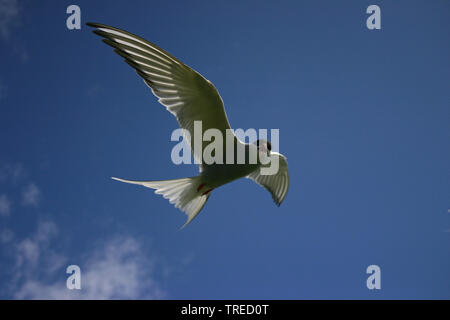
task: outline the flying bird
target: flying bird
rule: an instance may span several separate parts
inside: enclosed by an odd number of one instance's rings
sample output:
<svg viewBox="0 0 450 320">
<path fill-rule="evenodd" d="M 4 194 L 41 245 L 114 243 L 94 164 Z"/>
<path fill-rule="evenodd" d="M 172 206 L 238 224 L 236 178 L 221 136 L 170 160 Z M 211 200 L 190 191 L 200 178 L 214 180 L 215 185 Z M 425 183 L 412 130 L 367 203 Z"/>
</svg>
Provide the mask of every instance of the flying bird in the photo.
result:
<svg viewBox="0 0 450 320">
<path fill-rule="evenodd" d="M 272 151 L 270 142 L 262 139 L 250 144 L 240 141 L 233 133 L 234 151 L 241 147 L 247 159 L 251 151 L 255 151 L 271 160 L 276 160 L 279 164 L 278 171 L 273 175 L 262 174 L 261 170 L 268 165 L 259 160 L 254 163 L 248 163 L 238 164 L 236 160 L 231 164 L 225 162 L 208 164 L 202 160 L 201 153 L 206 146 L 203 140 L 200 150 L 194 149 L 194 121 L 202 121 L 202 133 L 209 129 L 214 128 L 219 130 L 225 138 L 227 130 L 231 130 L 222 99 L 217 90 L 211 82 L 164 50 L 142 38 L 126 31 L 99 23 L 87 23 L 89 27 L 97 28 L 92 32 L 102 37 L 104 42 L 113 48 L 143 79 L 161 104 L 171 113 L 175 116 L 181 128 L 187 130 L 190 134 L 188 141 L 195 159 L 199 159 L 200 172 L 198 176 L 180 179 L 157 181 L 136 181 L 114 178 L 113 179 L 127 183 L 141 185 L 155 190 L 155 194 L 160 194 L 187 215 L 187 220 L 182 228 L 191 222 L 203 208 L 213 190 L 225 184 L 244 177 L 250 178 L 270 192 L 275 203 L 279 206 L 286 197 L 289 187 L 289 177 L 287 161 L 284 155 Z M 224 157 L 228 149 L 224 148 Z M 234 154 L 234 161 L 238 156 Z"/>
</svg>

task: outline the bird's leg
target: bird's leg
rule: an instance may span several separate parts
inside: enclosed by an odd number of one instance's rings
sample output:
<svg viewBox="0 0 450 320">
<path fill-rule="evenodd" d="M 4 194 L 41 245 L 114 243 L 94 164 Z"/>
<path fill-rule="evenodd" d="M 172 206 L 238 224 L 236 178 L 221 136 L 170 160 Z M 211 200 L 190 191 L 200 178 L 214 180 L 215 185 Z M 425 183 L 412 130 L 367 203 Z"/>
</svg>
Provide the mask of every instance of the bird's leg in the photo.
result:
<svg viewBox="0 0 450 320">
<path fill-rule="evenodd" d="M 202 194 L 203 195 L 201 196 L 206 195 L 214 189 L 210 189 L 206 191 Z"/>
</svg>

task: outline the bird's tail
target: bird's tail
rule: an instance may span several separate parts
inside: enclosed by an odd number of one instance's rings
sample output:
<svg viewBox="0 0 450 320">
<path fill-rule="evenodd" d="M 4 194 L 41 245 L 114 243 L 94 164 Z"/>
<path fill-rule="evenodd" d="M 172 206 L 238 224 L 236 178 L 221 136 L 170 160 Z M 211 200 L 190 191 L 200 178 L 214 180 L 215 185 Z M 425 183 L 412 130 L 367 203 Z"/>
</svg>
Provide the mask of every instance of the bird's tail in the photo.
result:
<svg viewBox="0 0 450 320">
<path fill-rule="evenodd" d="M 113 177 L 112 179 L 123 182 L 133 184 L 141 185 L 155 190 L 155 194 L 161 194 L 164 198 L 169 200 L 177 208 L 185 212 L 188 218 L 185 224 L 180 228 L 182 229 L 194 219 L 202 209 L 209 197 L 210 193 L 201 193 L 198 191 L 201 184 L 200 176 L 195 177 L 185 178 L 180 179 L 156 181 L 138 181 L 126 180 Z"/>
</svg>

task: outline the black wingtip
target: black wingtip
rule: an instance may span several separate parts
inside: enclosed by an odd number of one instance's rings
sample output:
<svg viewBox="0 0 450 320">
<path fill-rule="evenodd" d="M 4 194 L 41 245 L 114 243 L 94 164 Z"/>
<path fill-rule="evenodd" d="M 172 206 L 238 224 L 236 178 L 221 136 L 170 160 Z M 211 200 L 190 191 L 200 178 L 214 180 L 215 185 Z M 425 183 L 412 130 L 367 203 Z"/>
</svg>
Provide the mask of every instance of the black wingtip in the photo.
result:
<svg viewBox="0 0 450 320">
<path fill-rule="evenodd" d="M 89 22 L 87 22 L 86 25 L 90 27 L 97 28 L 106 28 L 111 29 L 112 27 L 101 23 Z"/>
<path fill-rule="evenodd" d="M 86 24 L 87 26 L 96 28 L 100 25 L 98 23 L 88 22 Z"/>
<path fill-rule="evenodd" d="M 94 29 L 96 30 L 92 30 L 93 33 L 98 35 L 104 37 L 104 32 L 98 29 Z"/>
</svg>

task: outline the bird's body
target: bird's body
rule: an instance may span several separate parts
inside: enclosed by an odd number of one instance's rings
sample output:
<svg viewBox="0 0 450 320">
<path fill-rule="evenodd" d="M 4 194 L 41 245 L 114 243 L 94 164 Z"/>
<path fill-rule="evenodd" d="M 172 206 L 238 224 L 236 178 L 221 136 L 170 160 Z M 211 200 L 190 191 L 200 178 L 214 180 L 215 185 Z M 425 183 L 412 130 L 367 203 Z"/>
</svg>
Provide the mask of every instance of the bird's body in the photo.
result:
<svg viewBox="0 0 450 320">
<path fill-rule="evenodd" d="M 198 214 L 205 204 L 213 190 L 223 185 L 243 177 L 250 178 L 270 191 L 276 204 L 280 205 L 287 193 L 289 186 L 289 177 L 286 158 L 279 153 L 271 152 L 271 144 L 264 140 L 258 140 L 256 144 L 243 143 L 233 133 L 231 137 L 232 145 L 223 143 L 222 157 L 215 158 L 214 163 L 203 160 L 203 153 L 209 142 L 201 138 L 209 129 L 217 130 L 225 139 L 231 130 L 225 111 L 222 99 L 213 84 L 202 76 L 159 47 L 135 35 L 119 29 L 101 24 L 93 23 L 87 25 L 96 28 L 95 33 L 103 37 L 103 41 L 114 48 L 116 53 L 123 57 L 127 63 L 135 69 L 159 100 L 177 119 L 180 126 L 189 135 L 188 142 L 192 149 L 194 158 L 200 166 L 200 172 L 198 176 L 173 180 L 153 181 L 136 181 L 114 178 L 113 179 L 128 183 L 141 185 L 154 189 L 165 198 L 186 213 L 188 217 L 186 225 Z M 267 167 L 267 162 L 261 161 L 265 157 L 271 161 L 276 160 L 279 164 L 279 168 L 275 173 L 268 175 L 263 173 L 263 168 Z M 199 132 L 194 129 L 197 121 L 201 123 L 201 128 Z M 249 161 L 251 154 L 258 154 L 256 161 Z M 245 162 L 240 161 L 239 155 L 244 154 Z M 230 161 L 226 156 L 232 152 Z"/>
<path fill-rule="evenodd" d="M 259 164 L 216 164 L 208 166 L 203 172 L 199 173 L 202 177 L 202 182 L 213 189 L 233 181 L 247 176 L 252 172 L 259 168 Z"/>
</svg>

